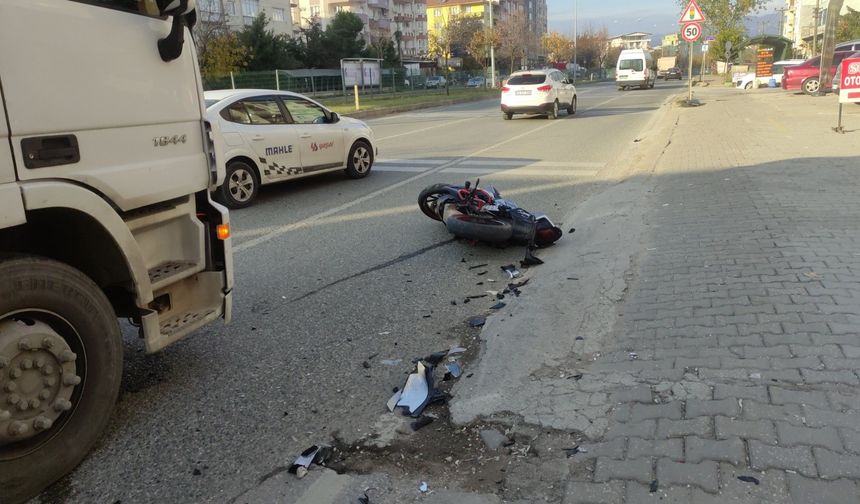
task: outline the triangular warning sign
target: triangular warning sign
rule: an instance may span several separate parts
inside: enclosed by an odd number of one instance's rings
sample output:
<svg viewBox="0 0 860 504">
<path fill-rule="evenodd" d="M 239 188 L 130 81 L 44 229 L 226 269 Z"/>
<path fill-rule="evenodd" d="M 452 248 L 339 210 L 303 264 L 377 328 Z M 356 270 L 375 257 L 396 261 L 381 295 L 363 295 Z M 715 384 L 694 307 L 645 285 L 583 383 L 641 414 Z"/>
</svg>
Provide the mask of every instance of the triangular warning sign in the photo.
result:
<svg viewBox="0 0 860 504">
<path fill-rule="evenodd" d="M 706 20 L 701 10 L 695 0 L 690 0 L 690 1 L 686 8 L 683 12 L 681 17 L 678 23 L 683 24 L 693 22 L 702 22 Z"/>
</svg>

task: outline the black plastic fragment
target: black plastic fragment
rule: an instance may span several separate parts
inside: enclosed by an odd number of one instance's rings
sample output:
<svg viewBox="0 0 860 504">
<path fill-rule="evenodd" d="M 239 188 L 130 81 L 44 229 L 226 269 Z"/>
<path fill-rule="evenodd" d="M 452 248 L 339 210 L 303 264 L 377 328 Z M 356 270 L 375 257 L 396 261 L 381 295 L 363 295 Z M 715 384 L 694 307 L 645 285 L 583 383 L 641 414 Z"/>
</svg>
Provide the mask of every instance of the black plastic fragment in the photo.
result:
<svg viewBox="0 0 860 504">
<path fill-rule="evenodd" d="M 433 366 L 437 366 L 448 354 L 448 350 L 445 350 L 436 352 L 427 356 L 423 360 L 427 363 Z"/>
<path fill-rule="evenodd" d="M 483 317 L 477 316 L 479 317 L 474 317 L 469 320 L 469 325 L 474 328 L 478 327 L 482 327 L 485 323 L 486 321 L 485 317 Z"/>
<path fill-rule="evenodd" d="M 475 266 L 471 266 L 467 269 L 472 270 L 488 266 L 487 262 L 482 264 L 474 265 Z"/>
<path fill-rule="evenodd" d="M 749 476 L 742 475 L 737 477 L 738 480 L 749 483 L 753 483 L 756 485 L 760 485 L 760 481 L 757 477 Z"/>
<path fill-rule="evenodd" d="M 651 493 L 655 493 L 658 489 L 658 480 L 654 479 L 650 484 L 649 491 Z"/>
<path fill-rule="evenodd" d="M 411 423 L 411 430 L 416 431 L 432 423 L 435 420 L 431 417 L 425 416 L 420 416 L 416 421 Z"/>
<path fill-rule="evenodd" d="M 471 295 L 467 297 L 470 299 L 476 299 L 488 297 L 488 294 L 481 294 L 479 295 Z"/>
<path fill-rule="evenodd" d="M 527 247 L 526 253 L 524 259 L 519 262 L 522 267 L 527 267 L 531 266 L 544 264 L 544 262 L 533 254 L 531 249 Z"/>
<path fill-rule="evenodd" d="M 571 448 L 561 448 L 563 449 L 561 450 L 565 452 L 567 458 L 571 458 L 573 455 L 578 454 L 580 450 L 578 445 L 575 446 Z"/>
<path fill-rule="evenodd" d="M 584 340 L 584 337 L 580 336 L 578 336 L 574 339 L 577 341 L 581 341 Z"/>
<path fill-rule="evenodd" d="M 575 228 L 570 228 L 568 232 L 569 234 L 573 234 L 575 232 Z"/>
<path fill-rule="evenodd" d="M 491 309 L 496 310 L 500 309 L 506 306 L 506 303 L 500 302 L 492 306 L 491 305 Z"/>
</svg>

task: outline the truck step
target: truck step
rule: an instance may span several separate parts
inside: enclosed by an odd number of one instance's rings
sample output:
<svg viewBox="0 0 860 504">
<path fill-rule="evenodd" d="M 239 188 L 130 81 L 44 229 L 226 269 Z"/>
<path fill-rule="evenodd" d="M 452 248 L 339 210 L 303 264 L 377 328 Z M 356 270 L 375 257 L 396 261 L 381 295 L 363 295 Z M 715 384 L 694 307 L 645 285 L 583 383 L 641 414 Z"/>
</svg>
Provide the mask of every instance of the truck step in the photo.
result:
<svg viewBox="0 0 860 504">
<path fill-rule="evenodd" d="M 165 261 L 150 269 L 148 273 L 153 290 L 155 290 L 163 286 L 174 282 L 180 279 L 194 274 L 201 270 L 202 266 L 198 267 L 197 263 L 189 261 Z"/>
<path fill-rule="evenodd" d="M 188 312 L 176 317 L 170 318 L 160 323 L 160 329 L 162 334 L 168 337 L 183 330 L 185 328 L 196 324 L 201 321 L 212 317 L 216 312 L 210 308 L 195 312 Z"/>
</svg>

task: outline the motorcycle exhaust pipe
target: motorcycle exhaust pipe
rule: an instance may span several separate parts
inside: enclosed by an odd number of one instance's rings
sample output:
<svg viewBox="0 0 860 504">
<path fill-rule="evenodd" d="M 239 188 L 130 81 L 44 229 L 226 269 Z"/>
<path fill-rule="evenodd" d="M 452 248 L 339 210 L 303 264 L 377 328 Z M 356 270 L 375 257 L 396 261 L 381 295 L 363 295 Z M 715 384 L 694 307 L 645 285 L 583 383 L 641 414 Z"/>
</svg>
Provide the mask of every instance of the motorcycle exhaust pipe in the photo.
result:
<svg viewBox="0 0 860 504">
<path fill-rule="evenodd" d="M 509 241 L 514 233 L 511 223 L 497 218 L 491 215 L 478 215 L 466 214 L 458 211 L 454 205 L 446 205 L 443 212 L 443 221 L 449 232 L 457 237 L 491 243 L 503 243 Z"/>
</svg>

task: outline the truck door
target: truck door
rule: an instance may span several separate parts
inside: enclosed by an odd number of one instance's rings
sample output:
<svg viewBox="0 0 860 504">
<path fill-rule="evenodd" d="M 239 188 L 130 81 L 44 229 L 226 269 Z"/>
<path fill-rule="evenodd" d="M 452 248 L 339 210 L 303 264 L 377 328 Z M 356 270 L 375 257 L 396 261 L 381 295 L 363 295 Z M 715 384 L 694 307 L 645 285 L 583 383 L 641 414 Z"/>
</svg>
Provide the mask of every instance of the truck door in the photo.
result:
<svg viewBox="0 0 860 504">
<path fill-rule="evenodd" d="M 341 125 L 328 123 L 325 110 L 315 103 L 297 96 L 282 96 L 282 100 L 292 119 L 297 134 L 303 172 L 306 173 L 344 167 L 346 162 L 343 132 Z"/>
<path fill-rule="evenodd" d="M 0 98 L 0 184 L 3 184 L 15 181 L 15 174 L 11 151 L 9 145 L 9 132 L 8 132 L 3 100 Z"/>
<path fill-rule="evenodd" d="M 18 179 L 22 181 L 41 179 L 68 179 L 96 190 L 123 211 L 207 189 L 209 170 L 202 139 L 202 104 L 196 81 L 197 72 L 191 35 L 187 30 L 180 58 L 164 62 L 156 44 L 170 32 L 171 20 L 150 17 L 136 11 L 139 2 L 122 0 L 64 1 L 0 0 L 0 59 L 3 75 L 3 86 Z"/>
</svg>

